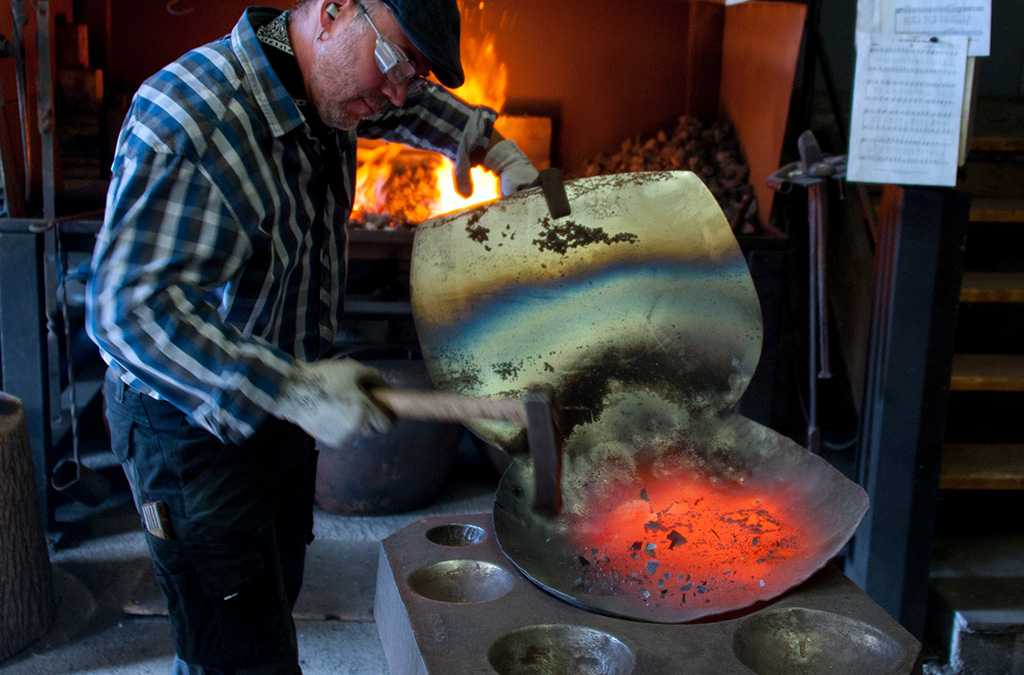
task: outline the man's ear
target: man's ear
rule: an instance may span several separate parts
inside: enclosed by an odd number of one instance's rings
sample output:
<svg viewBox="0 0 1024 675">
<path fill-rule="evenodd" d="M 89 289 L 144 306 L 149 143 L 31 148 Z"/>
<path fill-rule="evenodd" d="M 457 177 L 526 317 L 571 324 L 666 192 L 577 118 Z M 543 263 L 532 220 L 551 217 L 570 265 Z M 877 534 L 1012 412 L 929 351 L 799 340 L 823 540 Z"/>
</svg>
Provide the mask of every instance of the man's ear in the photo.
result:
<svg viewBox="0 0 1024 675">
<path fill-rule="evenodd" d="M 354 13 L 355 7 L 353 0 L 319 0 L 319 24 L 329 30 L 329 24 L 336 19 L 343 18 L 348 13 Z"/>
<path fill-rule="evenodd" d="M 332 29 L 336 20 L 343 20 L 355 13 L 355 5 L 353 0 L 320 0 L 317 4 L 317 23 L 320 30 L 317 34 L 317 39 L 321 38 L 325 32 L 329 33 Z"/>
</svg>

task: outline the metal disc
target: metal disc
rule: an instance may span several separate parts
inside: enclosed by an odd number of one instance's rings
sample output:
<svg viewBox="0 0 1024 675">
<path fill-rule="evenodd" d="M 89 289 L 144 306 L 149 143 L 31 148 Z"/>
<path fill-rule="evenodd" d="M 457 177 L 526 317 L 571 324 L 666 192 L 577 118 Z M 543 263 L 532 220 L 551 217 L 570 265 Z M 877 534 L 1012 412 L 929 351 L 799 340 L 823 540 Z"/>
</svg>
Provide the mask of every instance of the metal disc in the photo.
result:
<svg viewBox="0 0 1024 675">
<path fill-rule="evenodd" d="M 728 412 L 745 391 L 760 356 L 762 329 L 759 301 L 739 246 L 714 197 L 693 173 L 658 171 L 586 178 L 565 183 L 571 214 L 554 219 L 539 188 L 419 225 L 414 244 L 411 273 L 413 312 L 424 359 L 437 389 L 487 397 L 519 397 L 535 383 L 552 387 L 561 406 L 563 436 L 563 514 L 553 519 L 530 511 L 534 478 L 522 428 L 508 423 L 477 421 L 470 428 L 486 441 L 518 457 L 502 479 L 494 506 L 496 538 L 513 563 L 543 588 L 574 603 L 609 614 L 654 621 L 678 622 L 751 604 L 809 576 L 841 548 L 866 510 L 866 495 L 824 461 L 767 428 Z M 796 500 L 832 499 L 847 503 L 827 525 L 802 518 L 790 498 L 804 484 L 816 490 Z M 758 578 L 738 583 L 740 566 L 716 567 L 734 555 L 717 547 L 712 530 L 749 541 L 733 550 L 766 558 L 741 574 Z M 792 545 L 771 547 L 757 532 L 780 531 L 773 522 L 782 523 Z M 770 575 L 757 570 L 759 563 L 786 570 Z"/>
<path fill-rule="evenodd" d="M 802 582 L 832 559 L 852 536 L 868 507 L 867 493 L 825 461 L 785 437 L 740 415 L 727 414 L 677 445 L 628 453 L 613 444 L 597 445 L 587 454 L 567 458 L 562 481 L 565 507 L 557 518 L 533 513 L 533 473 L 528 461 L 518 458 L 501 478 L 493 510 L 495 535 L 505 554 L 526 576 L 551 593 L 574 604 L 606 614 L 653 622 L 678 623 L 735 610 L 776 597 Z"/>
<path fill-rule="evenodd" d="M 479 396 L 519 397 L 533 384 L 553 387 L 562 406 L 566 436 L 599 413 L 607 397 L 623 391 L 650 390 L 681 414 L 692 406 L 728 409 L 740 398 L 758 364 L 762 335 L 760 306 L 741 251 L 714 197 L 691 172 L 633 173 L 580 179 L 564 184 L 572 213 L 557 220 L 551 217 L 540 189 L 521 192 L 493 203 L 423 223 L 416 230 L 410 277 L 414 318 L 425 361 L 436 388 Z M 483 439 L 503 449 L 513 450 L 521 429 L 509 424 L 480 422 L 472 427 Z"/>
</svg>

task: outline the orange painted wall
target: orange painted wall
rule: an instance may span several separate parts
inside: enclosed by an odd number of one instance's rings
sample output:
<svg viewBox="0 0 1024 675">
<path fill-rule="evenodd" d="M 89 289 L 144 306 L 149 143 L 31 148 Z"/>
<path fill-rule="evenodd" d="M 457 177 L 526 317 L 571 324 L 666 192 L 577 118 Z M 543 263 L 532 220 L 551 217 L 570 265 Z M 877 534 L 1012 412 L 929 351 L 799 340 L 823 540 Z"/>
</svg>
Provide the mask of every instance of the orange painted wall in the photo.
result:
<svg viewBox="0 0 1024 675">
<path fill-rule="evenodd" d="M 558 146 L 554 155 L 559 165 L 570 170 L 599 153 L 618 150 L 623 139 L 672 125 L 684 111 L 686 99 L 683 83 L 689 3 L 672 0 L 636 0 L 624 3 L 613 0 L 566 1 L 562 0 L 489 0 L 488 11 L 509 14 L 504 27 L 496 33 L 496 49 L 509 66 L 508 113 L 547 113 L 556 118 Z"/>
<path fill-rule="evenodd" d="M 552 154 L 560 167 L 571 169 L 601 152 L 616 151 L 624 139 L 671 125 L 684 111 L 686 99 L 682 84 L 689 3 L 678 0 L 639 0 L 627 3 L 606 0 L 487 0 L 482 11 L 476 3 L 473 10 L 495 31 L 498 54 L 508 65 L 509 76 L 506 112 L 513 114 L 538 114 L 554 117 L 556 145 Z M 228 33 L 248 2 L 244 0 L 175 0 L 112 0 L 110 61 L 106 81 L 111 92 L 134 90 L 142 80 L 189 48 Z M 264 0 L 261 4 L 284 8 L 294 6 L 294 0 Z M 479 30 L 480 21 L 464 21 L 464 31 Z M 168 10 L 190 12 L 177 15 Z"/>
</svg>

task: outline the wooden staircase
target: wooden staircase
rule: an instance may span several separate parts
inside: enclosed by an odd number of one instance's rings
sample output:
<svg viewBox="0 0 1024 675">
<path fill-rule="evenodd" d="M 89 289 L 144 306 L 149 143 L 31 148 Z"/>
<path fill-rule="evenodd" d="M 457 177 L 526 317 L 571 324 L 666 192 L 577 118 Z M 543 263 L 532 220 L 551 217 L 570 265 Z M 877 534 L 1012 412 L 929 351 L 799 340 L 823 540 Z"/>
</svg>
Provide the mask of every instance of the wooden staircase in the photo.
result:
<svg viewBox="0 0 1024 675">
<path fill-rule="evenodd" d="M 957 346 L 950 386 L 949 442 L 944 449 L 940 488 L 946 490 L 1024 490 L 1024 429 L 1017 418 L 1024 412 L 1019 406 L 1024 395 L 1024 260 L 1020 246 L 1024 239 L 1024 124 L 1005 125 L 1004 119 L 1024 120 L 1024 106 L 1015 101 L 997 101 L 979 105 L 979 118 L 960 189 L 972 194 L 972 202 L 957 330 Z M 974 409 L 971 399 L 982 401 L 991 414 L 972 420 L 958 417 Z M 981 421 L 990 426 L 986 430 L 971 428 Z"/>
<path fill-rule="evenodd" d="M 941 471 L 938 518 L 932 563 L 927 650 L 938 647 L 935 668 L 924 672 L 939 675 L 979 675 L 1020 672 L 1020 645 L 1024 643 L 1024 498 L 1024 312 L 1024 123 L 1024 99 L 979 101 L 971 152 L 958 189 L 972 195 L 956 333 Z"/>
</svg>

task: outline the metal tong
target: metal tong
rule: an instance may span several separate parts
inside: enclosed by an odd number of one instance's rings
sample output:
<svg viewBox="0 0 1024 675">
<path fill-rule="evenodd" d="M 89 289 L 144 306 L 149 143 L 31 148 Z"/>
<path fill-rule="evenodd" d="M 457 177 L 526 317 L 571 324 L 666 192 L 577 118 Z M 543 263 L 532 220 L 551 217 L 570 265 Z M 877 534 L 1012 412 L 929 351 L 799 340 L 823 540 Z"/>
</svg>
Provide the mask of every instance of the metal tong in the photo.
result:
<svg viewBox="0 0 1024 675">
<path fill-rule="evenodd" d="M 800 135 L 797 144 L 801 160 L 782 167 L 767 179 L 768 185 L 778 193 L 788 193 L 797 184 L 808 190 L 809 308 L 809 353 L 810 385 L 807 442 L 808 449 L 815 454 L 821 454 L 821 433 L 818 424 L 818 380 L 831 378 L 829 346 L 826 274 L 826 194 L 821 191 L 821 184 L 830 179 L 844 179 L 846 170 L 846 155 L 825 157 L 813 133 L 809 129 Z"/>
</svg>

